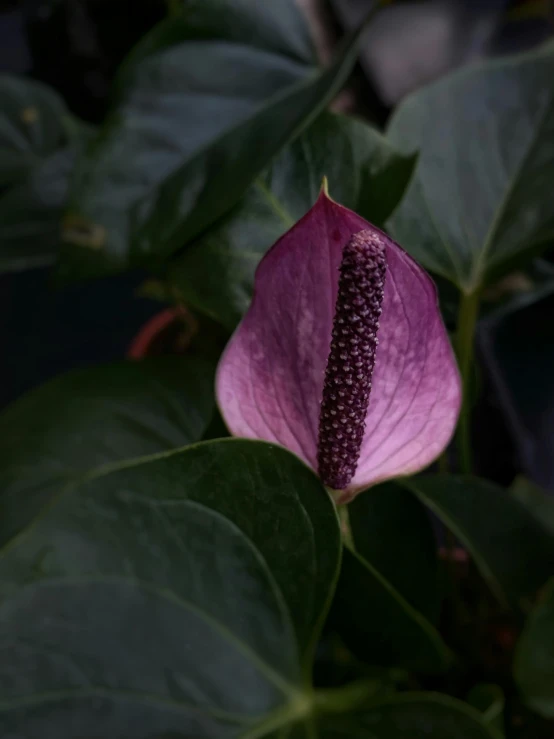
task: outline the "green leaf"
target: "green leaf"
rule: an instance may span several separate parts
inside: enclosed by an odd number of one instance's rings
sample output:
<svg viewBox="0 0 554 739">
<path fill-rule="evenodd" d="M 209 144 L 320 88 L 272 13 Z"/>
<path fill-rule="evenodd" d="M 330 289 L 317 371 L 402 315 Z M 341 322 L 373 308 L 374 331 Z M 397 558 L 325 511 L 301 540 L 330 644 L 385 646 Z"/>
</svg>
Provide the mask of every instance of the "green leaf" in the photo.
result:
<svg viewBox="0 0 554 739">
<path fill-rule="evenodd" d="M 412 606 L 432 622 L 436 622 L 439 614 L 440 598 L 438 583 L 438 567 L 437 546 L 429 515 L 425 507 L 412 493 L 393 481 L 376 486 L 358 495 L 348 507 L 350 526 L 355 549 L 366 560 L 371 563 Z"/>
<path fill-rule="evenodd" d="M 467 698 L 468 703 L 475 708 L 481 713 L 486 724 L 494 728 L 500 735 L 504 736 L 504 719 L 503 715 L 505 706 L 505 697 L 503 691 L 498 685 L 490 684 L 477 684 L 470 691 Z"/>
<path fill-rule="evenodd" d="M 554 570 L 554 538 L 525 507 L 508 491 L 487 481 L 472 477 L 438 476 L 405 479 L 401 482 L 418 497 L 452 532 L 470 553 L 481 574 L 498 600 L 505 605 L 522 605 L 525 599 L 533 596 L 537 589 L 542 586 Z"/>
<path fill-rule="evenodd" d="M 0 544 L 12 538 L 67 485 L 93 470 L 127 459 L 177 448 L 200 440 L 208 427 L 214 412 L 213 383 L 214 368 L 211 364 L 197 359 L 160 358 L 138 362 L 126 362 L 75 371 L 59 376 L 19 399 L 0 414 Z"/>
<path fill-rule="evenodd" d="M 63 102 L 53 90 L 35 81 L 4 75 L 0 77 L 0 209 L 0 272 L 18 270 L 51 264 L 56 257 L 60 239 L 60 220 L 66 197 L 69 179 L 74 163 L 76 147 L 86 131 L 72 119 Z"/>
<path fill-rule="evenodd" d="M 74 164 L 74 153 L 67 149 L 63 149 L 36 166 L 23 182 L 18 182 L 0 195 L 0 272 L 17 271 L 37 267 L 50 265 L 55 261 L 60 243 L 61 217 L 67 194 L 69 178 Z"/>
<path fill-rule="evenodd" d="M 552 579 L 545 590 L 541 599 L 529 617 L 516 649 L 514 665 L 514 677 L 520 691 L 529 706 L 538 713 L 547 718 L 554 719 L 554 579 Z"/>
<path fill-rule="evenodd" d="M 389 223 L 394 237 L 425 267 L 449 279 L 468 293 L 509 269 L 515 262 L 529 257 L 554 239 L 554 217 L 548 184 L 554 175 L 554 98 L 552 94 L 552 79 L 554 75 L 554 44 L 549 44 L 526 54 L 489 62 L 457 72 L 407 98 L 393 116 L 388 133 L 391 142 L 405 151 L 419 150 L 420 154 L 415 174 L 405 198 Z"/>
<path fill-rule="evenodd" d="M 2 113 L 0 120 L 0 189 L 23 179 L 42 161 L 69 143 L 69 132 L 70 118 L 67 108 L 59 96 L 53 90 L 38 82 L 9 75 L 0 75 L 0 109 Z"/>
<path fill-rule="evenodd" d="M 344 715 L 330 716 L 325 714 L 319 717 L 317 724 L 317 731 L 312 733 L 299 729 L 291 734 L 290 739 L 310 739 L 315 736 L 324 739 L 421 739 L 498 739 L 502 737 L 492 727 L 488 727 L 478 712 L 466 704 L 445 695 L 430 693 L 405 693 L 376 701 Z"/>
<path fill-rule="evenodd" d="M 297 42 L 308 33 L 303 30 L 291 37 L 292 48 L 287 53 L 286 40 L 294 0 L 281 0 L 277 14 L 268 3 L 232 2 L 228 0 L 193 0 L 187 3 L 183 17 L 166 22 L 164 33 L 173 41 L 168 47 L 153 42 L 154 51 L 123 69 L 126 84 L 117 104 L 78 172 L 64 234 L 67 245 L 59 274 L 72 277 L 125 269 L 131 265 L 160 262 L 188 243 L 230 209 L 278 151 L 324 109 L 344 83 L 355 61 L 358 34 L 351 38 L 328 69 L 318 70 Z M 267 38 L 273 19 L 277 24 L 274 43 L 268 49 Z M 166 24 L 176 22 L 180 30 L 171 33 Z"/>
<path fill-rule="evenodd" d="M 87 735 L 128 738 L 170 735 L 213 738 L 265 736 L 312 710 L 305 684 L 313 648 L 333 590 L 340 559 L 340 537 L 334 504 L 315 475 L 288 451 L 258 442 L 233 439 L 206 443 L 113 467 L 59 493 L 0 558 L 0 619 L 5 650 L 0 666 L 0 734 L 42 739 L 63 739 Z"/>
<path fill-rule="evenodd" d="M 544 527 L 554 536 L 554 499 L 551 494 L 547 494 L 543 489 L 524 477 L 519 475 L 514 481 L 511 487 L 511 491 L 514 497 L 532 513 L 541 524 Z"/>
<path fill-rule="evenodd" d="M 401 157 L 377 131 L 357 120 L 324 112 L 301 136 L 285 148 L 265 173 L 258 178 L 229 216 L 194 242 L 172 262 L 168 277 L 176 286 L 186 302 L 229 327 L 233 329 L 250 303 L 255 270 L 260 259 L 274 242 L 310 209 L 317 197 L 324 175 L 328 180 L 333 198 L 378 225 L 382 225 L 398 202 L 410 178 L 415 162 L 414 157 Z"/>
<path fill-rule="evenodd" d="M 346 645 L 355 655 L 372 664 L 389 667 L 401 667 L 429 672 L 441 671 L 450 663 L 451 655 L 436 629 L 423 615 L 410 605 L 385 577 L 368 561 L 358 554 L 345 548 L 336 596 L 333 606 L 333 623 Z"/>
</svg>

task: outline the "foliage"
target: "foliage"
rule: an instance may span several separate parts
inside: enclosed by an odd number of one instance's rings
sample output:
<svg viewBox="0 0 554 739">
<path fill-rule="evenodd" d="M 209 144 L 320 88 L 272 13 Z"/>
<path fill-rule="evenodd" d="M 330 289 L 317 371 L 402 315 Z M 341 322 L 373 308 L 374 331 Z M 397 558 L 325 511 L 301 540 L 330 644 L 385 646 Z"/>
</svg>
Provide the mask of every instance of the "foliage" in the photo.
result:
<svg viewBox="0 0 554 739">
<path fill-rule="evenodd" d="M 473 345 L 485 286 L 531 259 L 554 238 L 551 182 L 554 175 L 554 45 L 452 74 L 401 102 L 384 135 L 362 121 L 327 110 L 355 63 L 359 32 L 345 41 L 328 67 L 319 67 L 306 22 L 293 1 L 190 0 L 150 32 L 127 57 L 114 83 L 111 112 L 97 131 L 74 118 L 56 92 L 28 79 L 0 77 L 0 271 L 54 264 L 56 277 L 65 281 L 109 275 L 139 266 L 156 277 L 159 293 L 194 314 L 200 332 L 184 354 L 75 370 L 33 390 L 0 413 L 0 735 L 45 739 L 81 737 L 332 739 L 495 739 L 515 737 L 520 707 L 547 720 L 554 718 L 554 505 L 546 493 L 524 483 L 509 489 L 474 475 L 468 385 L 475 368 Z M 287 449 L 265 441 L 227 438 L 215 403 L 214 378 L 221 333 L 228 339 L 250 305 L 257 265 L 269 248 L 313 206 L 325 176 L 333 199 L 390 233 L 425 269 L 452 283 L 460 298 L 454 341 L 466 394 L 456 442 L 426 474 L 379 482 L 342 507 L 309 467 Z"/>
</svg>

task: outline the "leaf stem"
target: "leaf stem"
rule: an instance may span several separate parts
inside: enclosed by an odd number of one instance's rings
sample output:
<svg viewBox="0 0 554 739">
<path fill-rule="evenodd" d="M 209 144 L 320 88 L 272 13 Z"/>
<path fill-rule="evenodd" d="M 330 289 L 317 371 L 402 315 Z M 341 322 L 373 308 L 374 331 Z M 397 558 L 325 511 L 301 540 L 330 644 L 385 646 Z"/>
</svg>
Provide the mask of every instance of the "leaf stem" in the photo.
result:
<svg viewBox="0 0 554 739">
<path fill-rule="evenodd" d="M 462 381 L 462 405 L 457 433 L 457 441 L 459 453 L 461 471 L 466 474 L 470 474 L 472 467 L 472 458 L 470 424 L 471 412 L 471 401 L 469 392 L 474 349 L 475 334 L 480 296 L 477 290 L 467 294 L 462 293 L 458 317 L 458 328 L 456 338 L 456 349 Z"/>
<path fill-rule="evenodd" d="M 340 523 L 341 535 L 343 545 L 355 552 L 355 548 L 351 530 L 349 512 L 347 504 L 338 504 L 337 509 Z"/>
<path fill-rule="evenodd" d="M 364 705 L 368 699 L 373 698 L 381 686 L 378 680 L 360 680 L 342 687 L 333 689 L 319 689 L 314 692 L 314 702 L 316 711 L 323 713 L 345 713 Z"/>
</svg>

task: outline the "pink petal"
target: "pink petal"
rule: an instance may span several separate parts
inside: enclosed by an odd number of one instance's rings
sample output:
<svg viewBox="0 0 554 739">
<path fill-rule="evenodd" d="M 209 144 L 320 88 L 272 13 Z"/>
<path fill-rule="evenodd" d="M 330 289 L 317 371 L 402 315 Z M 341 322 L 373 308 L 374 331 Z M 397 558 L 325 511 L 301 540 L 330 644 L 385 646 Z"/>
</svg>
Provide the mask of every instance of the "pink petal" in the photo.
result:
<svg viewBox="0 0 554 739">
<path fill-rule="evenodd" d="M 322 192 L 314 207 L 271 248 L 258 267 L 252 304 L 232 338 L 220 362 L 217 379 L 217 395 L 222 414 L 232 434 L 249 438 L 261 439 L 283 445 L 316 469 L 318 427 L 325 369 L 329 350 L 342 250 L 354 232 L 375 228 L 351 211 L 339 205 Z M 435 288 L 429 276 L 396 244 L 387 237 L 387 274 L 375 368 L 364 439 L 358 467 L 349 489 L 353 492 L 383 479 L 415 472 L 433 461 L 445 448 L 455 428 L 461 397 L 459 375 L 438 307 Z"/>
</svg>

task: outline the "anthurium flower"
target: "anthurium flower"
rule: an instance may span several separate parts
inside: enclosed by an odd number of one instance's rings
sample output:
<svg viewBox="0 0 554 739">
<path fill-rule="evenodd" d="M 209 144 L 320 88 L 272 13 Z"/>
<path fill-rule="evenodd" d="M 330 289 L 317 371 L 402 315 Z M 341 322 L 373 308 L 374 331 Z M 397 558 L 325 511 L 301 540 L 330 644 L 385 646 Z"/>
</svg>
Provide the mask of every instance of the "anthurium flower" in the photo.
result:
<svg viewBox="0 0 554 739">
<path fill-rule="evenodd" d="M 458 416 L 461 393 L 458 371 L 439 310 L 435 286 L 425 271 L 390 238 L 355 213 L 332 201 L 324 188 L 313 208 L 270 249 L 257 268 L 252 304 L 222 355 L 217 376 L 217 398 L 226 424 L 233 435 L 274 442 L 288 448 L 316 470 L 326 486 L 343 492 L 337 498 L 347 503 L 359 490 L 388 478 L 414 473 L 432 462 L 449 443 Z"/>
</svg>

